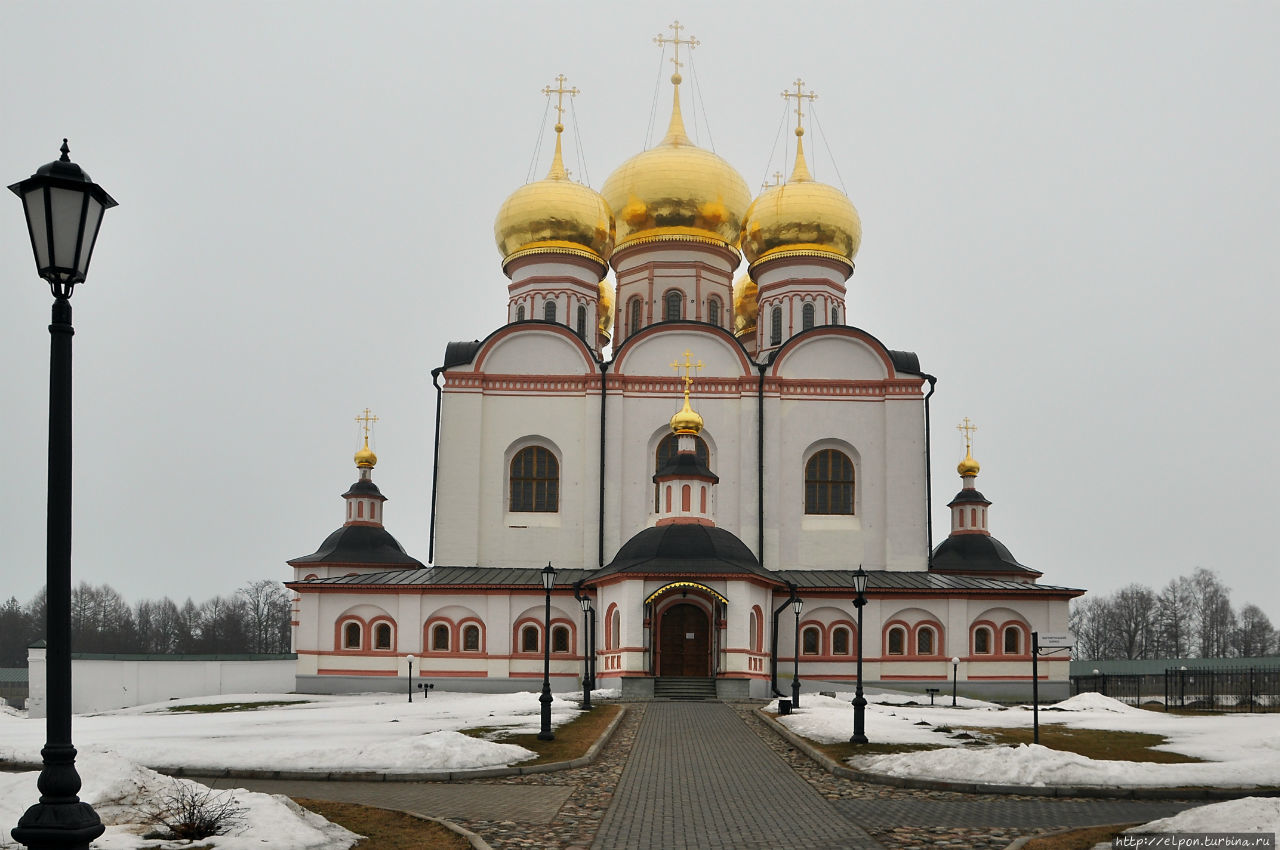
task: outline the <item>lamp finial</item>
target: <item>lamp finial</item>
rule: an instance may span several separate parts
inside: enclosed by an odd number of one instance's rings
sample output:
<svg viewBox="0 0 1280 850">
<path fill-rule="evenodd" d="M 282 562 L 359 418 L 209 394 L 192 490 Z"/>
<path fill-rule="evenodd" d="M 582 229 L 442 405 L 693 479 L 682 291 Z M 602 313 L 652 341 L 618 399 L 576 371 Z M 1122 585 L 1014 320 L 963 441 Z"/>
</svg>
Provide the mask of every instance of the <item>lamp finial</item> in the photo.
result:
<svg viewBox="0 0 1280 850">
<path fill-rule="evenodd" d="M 69 155 L 69 150 L 68 139 L 64 138 L 60 148 L 61 156 L 59 161 L 64 162 L 70 162 Z"/>
</svg>

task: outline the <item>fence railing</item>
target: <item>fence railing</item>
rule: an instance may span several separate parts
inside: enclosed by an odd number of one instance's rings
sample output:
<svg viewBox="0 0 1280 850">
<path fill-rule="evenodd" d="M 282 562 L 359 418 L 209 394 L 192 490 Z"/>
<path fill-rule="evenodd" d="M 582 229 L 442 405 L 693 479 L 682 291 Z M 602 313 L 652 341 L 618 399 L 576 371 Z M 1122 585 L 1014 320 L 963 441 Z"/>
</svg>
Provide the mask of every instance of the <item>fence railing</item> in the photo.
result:
<svg viewBox="0 0 1280 850">
<path fill-rule="evenodd" d="M 1227 668 L 1198 667 L 1194 668 L 1170 668 L 1158 674 L 1104 674 L 1071 676 L 1072 690 L 1075 694 L 1094 691 L 1134 706 L 1152 703 L 1163 704 L 1166 710 L 1170 708 L 1219 712 L 1280 712 L 1280 668 Z"/>
</svg>

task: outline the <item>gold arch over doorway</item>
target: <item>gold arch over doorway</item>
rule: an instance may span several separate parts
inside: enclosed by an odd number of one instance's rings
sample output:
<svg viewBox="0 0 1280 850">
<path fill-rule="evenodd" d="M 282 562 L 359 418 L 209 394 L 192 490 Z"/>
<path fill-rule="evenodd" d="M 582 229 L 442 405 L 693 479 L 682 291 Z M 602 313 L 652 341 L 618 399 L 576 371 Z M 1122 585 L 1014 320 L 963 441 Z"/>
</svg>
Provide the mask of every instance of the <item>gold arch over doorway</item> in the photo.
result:
<svg viewBox="0 0 1280 850">
<path fill-rule="evenodd" d="M 660 597 L 674 590 L 697 590 L 705 593 L 727 606 L 729 601 L 722 595 L 713 589 L 703 584 L 689 581 L 676 581 L 663 586 L 657 589 L 645 599 L 645 604 L 651 604 Z"/>
</svg>

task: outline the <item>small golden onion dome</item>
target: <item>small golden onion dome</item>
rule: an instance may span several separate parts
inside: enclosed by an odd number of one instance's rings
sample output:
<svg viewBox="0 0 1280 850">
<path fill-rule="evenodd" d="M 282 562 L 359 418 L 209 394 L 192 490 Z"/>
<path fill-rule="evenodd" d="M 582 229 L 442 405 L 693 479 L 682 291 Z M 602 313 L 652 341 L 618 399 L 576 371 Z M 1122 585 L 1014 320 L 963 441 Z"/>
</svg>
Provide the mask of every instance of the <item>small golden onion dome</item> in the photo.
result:
<svg viewBox="0 0 1280 850">
<path fill-rule="evenodd" d="M 614 235 L 613 217 L 603 197 L 591 188 L 570 179 L 563 165 L 560 134 L 564 126 L 557 123 L 555 151 L 551 168 L 546 178 L 523 186 L 510 195 L 499 210 L 494 226 L 495 238 L 505 266 L 513 259 L 533 253 L 554 253 L 578 255 L 606 264 L 613 249 Z"/>
<path fill-rule="evenodd" d="M 734 328 L 734 334 L 739 337 L 754 333 L 756 329 L 758 310 L 758 286 L 746 273 L 738 279 L 733 288 Z"/>
<path fill-rule="evenodd" d="M 675 74 L 672 114 L 667 134 L 657 146 L 631 157 L 612 173 L 604 183 L 601 191 L 614 215 L 618 247 L 648 239 L 709 242 L 737 250 L 743 217 L 750 202 L 750 192 L 741 175 L 727 162 L 713 152 L 695 146 L 685 131 L 679 105 L 679 76 Z"/>
<path fill-rule="evenodd" d="M 687 393 L 682 409 L 673 415 L 670 421 L 670 426 L 674 434 L 699 434 L 704 424 L 702 417 L 691 408 Z"/>
<path fill-rule="evenodd" d="M 601 279 L 599 283 L 598 314 L 598 332 L 606 339 L 611 338 L 615 313 L 614 308 L 615 290 L 613 284 L 607 279 Z"/>
<path fill-rule="evenodd" d="M 980 464 L 971 456 L 971 450 L 967 449 L 965 458 L 957 465 L 957 471 L 961 477 L 976 477 L 980 470 Z"/>
<path fill-rule="evenodd" d="M 862 231 L 860 217 L 848 197 L 836 188 L 813 180 L 804 157 L 802 142 L 803 128 L 797 128 L 797 154 L 793 173 L 786 183 L 768 188 L 755 199 L 745 216 L 741 244 L 744 256 L 749 264 L 775 256 L 821 256 L 839 260 L 851 266 L 860 246 Z"/>
<path fill-rule="evenodd" d="M 354 458 L 356 466 L 363 469 L 371 469 L 376 465 L 377 457 L 375 453 L 369 448 L 368 442 L 368 438 L 366 435 L 363 447 L 355 453 Z"/>
</svg>

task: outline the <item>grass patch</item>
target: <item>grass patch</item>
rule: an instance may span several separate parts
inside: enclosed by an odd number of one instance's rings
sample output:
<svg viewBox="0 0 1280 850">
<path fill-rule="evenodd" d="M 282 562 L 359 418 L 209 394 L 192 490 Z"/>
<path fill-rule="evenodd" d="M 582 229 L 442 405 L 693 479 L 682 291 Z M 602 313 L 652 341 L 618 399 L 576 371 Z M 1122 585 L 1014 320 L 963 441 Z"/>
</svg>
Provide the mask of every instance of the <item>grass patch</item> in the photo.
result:
<svg viewBox="0 0 1280 850">
<path fill-rule="evenodd" d="M 1130 828 L 1136 824 L 1091 827 L 1035 838 L 1024 845 L 1024 850 L 1087 850 L 1100 843 L 1109 842 L 1126 829 Z"/>
<path fill-rule="evenodd" d="M 1183 754 L 1156 750 L 1151 747 L 1165 743 L 1167 738 L 1155 734 L 1127 731 L 1081 729 L 1066 727 L 1058 724 L 1040 724 L 1040 744 L 1051 749 L 1078 754 L 1094 760 L 1120 760 L 1151 763 L 1179 764 L 1203 761 Z M 964 730 L 982 736 L 993 744 L 1002 745 L 1030 744 L 1033 740 L 1033 728 L 980 728 Z"/>
<path fill-rule="evenodd" d="M 255 702 L 207 704 L 172 706 L 165 706 L 166 711 L 176 713 L 214 713 L 244 711 L 252 711 L 264 708 L 287 705 L 297 705 L 309 703 L 311 700 L 277 700 Z"/>
<path fill-rule="evenodd" d="M 436 823 L 419 819 L 404 813 L 350 803 L 322 801 L 305 798 L 293 798 L 299 805 L 365 837 L 354 845 L 355 850 L 420 850 L 424 848 L 438 848 L 442 850 L 470 850 L 470 842 L 464 837 Z"/>
<path fill-rule="evenodd" d="M 537 754 L 535 759 L 521 762 L 521 766 L 568 761 L 585 755 L 590 746 L 598 740 L 621 709 L 619 705 L 607 704 L 594 707 L 591 711 L 582 713 L 573 720 L 556 728 L 554 741 L 540 741 L 536 733 L 510 734 L 496 727 L 477 727 L 461 730 L 464 734 L 519 745 Z"/>
</svg>

